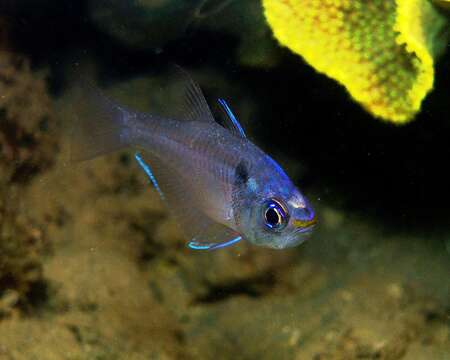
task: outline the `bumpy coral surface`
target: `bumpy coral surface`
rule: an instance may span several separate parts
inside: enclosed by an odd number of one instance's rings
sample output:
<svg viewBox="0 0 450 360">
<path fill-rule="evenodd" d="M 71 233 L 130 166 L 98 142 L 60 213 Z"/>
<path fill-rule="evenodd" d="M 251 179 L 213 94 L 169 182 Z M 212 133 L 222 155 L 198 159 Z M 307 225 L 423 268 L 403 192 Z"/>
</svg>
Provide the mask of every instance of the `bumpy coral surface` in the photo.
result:
<svg viewBox="0 0 450 360">
<path fill-rule="evenodd" d="M 356 101 L 360 102 L 373 115 L 397 123 L 403 123 L 411 120 L 420 109 L 422 100 L 432 88 L 434 75 L 433 60 L 442 50 L 445 43 L 444 29 L 446 21 L 427 0 L 283 0 L 264 0 L 265 15 L 278 41 L 302 57 L 319 71 L 335 79 L 344 85 Z"/>
</svg>

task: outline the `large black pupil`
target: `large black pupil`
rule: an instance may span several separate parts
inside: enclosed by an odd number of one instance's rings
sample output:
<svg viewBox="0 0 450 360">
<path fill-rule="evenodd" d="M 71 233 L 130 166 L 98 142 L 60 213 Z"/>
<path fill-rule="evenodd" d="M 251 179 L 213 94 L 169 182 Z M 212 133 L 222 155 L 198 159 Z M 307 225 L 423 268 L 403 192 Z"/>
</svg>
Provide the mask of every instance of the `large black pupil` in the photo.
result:
<svg viewBox="0 0 450 360">
<path fill-rule="evenodd" d="M 272 226 L 278 225 L 280 221 L 280 217 L 277 211 L 273 208 L 269 208 L 266 212 L 265 216 L 266 218 L 267 223 Z"/>
</svg>

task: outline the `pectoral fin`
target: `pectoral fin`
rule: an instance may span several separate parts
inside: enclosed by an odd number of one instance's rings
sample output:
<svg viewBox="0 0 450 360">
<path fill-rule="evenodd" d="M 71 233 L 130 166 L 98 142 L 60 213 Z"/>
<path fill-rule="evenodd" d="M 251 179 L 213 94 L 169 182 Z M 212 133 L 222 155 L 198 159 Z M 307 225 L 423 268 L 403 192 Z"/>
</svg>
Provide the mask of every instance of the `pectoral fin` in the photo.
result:
<svg viewBox="0 0 450 360">
<path fill-rule="evenodd" d="M 164 194 L 160 188 L 156 179 L 149 165 L 143 160 L 141 155 L 139 154 L 141 153 L 135 153 L 134 157 L 138 163 L 147 175 L 155 188 L 158 192 L 160 196 L 164 202 L 165 198 Z"/>
<path fill-rule="evenodd" d="M 202 191 L 196 191 L 186 185 L 191 181 L 195 181 L 195 174 L 183 174 L 176 169 L 165 163 L 159 158 L 151 154 L 135 153 L 135 159 L 147 175 L 162 198 L 166 203 L 170 212 L 174 215 L 181 230 L 190 241 L 187 243 L 189 248 L 197 250 L 212 250 L 228 246 L 237 242 L 242 239 L 237 232 L 230 228 L 213 220 L 202 211 L 202 203 L 207 195 Z"/>
</svg>

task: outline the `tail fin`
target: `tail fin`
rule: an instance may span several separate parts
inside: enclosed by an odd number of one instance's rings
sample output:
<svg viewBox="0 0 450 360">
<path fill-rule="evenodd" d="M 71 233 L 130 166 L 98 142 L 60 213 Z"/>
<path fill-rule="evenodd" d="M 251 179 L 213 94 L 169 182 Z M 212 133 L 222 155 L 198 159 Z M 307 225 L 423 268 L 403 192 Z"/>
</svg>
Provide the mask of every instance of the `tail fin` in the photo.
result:
<svg viewBox="0 0 450 360">
<path fill-rule="evenodd" d="M 74 113 L 75 121 L 73 125 L 71 137 L 71 161 L 77 161 L 86 160 L 121 149 L 128 146 L 129 130 L 127 124 L 129 121 L 131 113 L 125 108 L 117 104 L 106 96 L 98 89 L 85 80 L 81 80 L 76 89 L 76 95 L 73 109 Z"/>
</svg>

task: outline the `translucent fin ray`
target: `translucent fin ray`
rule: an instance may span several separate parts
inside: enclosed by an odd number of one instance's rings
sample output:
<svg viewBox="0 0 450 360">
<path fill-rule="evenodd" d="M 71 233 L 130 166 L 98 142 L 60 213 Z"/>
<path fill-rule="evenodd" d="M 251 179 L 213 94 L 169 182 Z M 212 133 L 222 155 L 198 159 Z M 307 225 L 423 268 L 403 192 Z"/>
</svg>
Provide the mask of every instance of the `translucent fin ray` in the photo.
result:
<svg viewBox="0 0 450 360">
<path fill-rule="evenodd" d="M 127 119 L 132 113 L 132 112 L 120 106 L 106 96 L 99 90 L 86 80 L 80 80 L 75 89 L 75 98 L 73 112 L 75 120 L 72 128 L 70 152 L 71 161 L 78 161 L 91 159 L 97 156 L 112 152 L 128 146 L 126 133 L 127 128 L 126 123 Z"/>
<path fill-rule="evenodd" d="M 219 98 L 218 101 L 219 104 L 227 116 L 226 117 L 225 127 L 227 128 L 236 135 L 241 137 L 246 139 L 246 135 L 242 127 L 234 114 L 228 104 L 224 99 Z"/>
<path fill-rule="evenodd" d="M 194 121 L 198 121 L 215 122 L 214 118 L 209 107 L 200 87 L 190 76 L 187 72 L 177 65 L 174 65 L 171 71 L 171 77 L 175 84 L 174 91 L 177 95 L 172 104 L 170 109 L 166 110 L 170 113 L 164 114 L 179 120 Z"/>
</svg>

